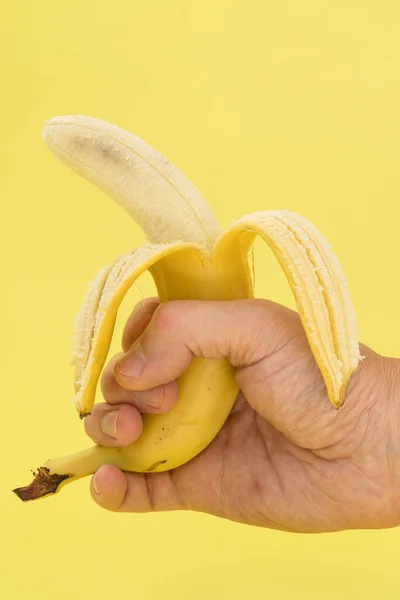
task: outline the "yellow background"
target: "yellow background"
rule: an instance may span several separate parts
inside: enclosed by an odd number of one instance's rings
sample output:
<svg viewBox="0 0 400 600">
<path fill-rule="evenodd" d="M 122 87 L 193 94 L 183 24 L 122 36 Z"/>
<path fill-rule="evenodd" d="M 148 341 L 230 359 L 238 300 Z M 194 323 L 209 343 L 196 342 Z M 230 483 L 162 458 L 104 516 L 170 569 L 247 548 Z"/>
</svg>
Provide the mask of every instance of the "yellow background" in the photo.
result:
<svg viewBox="0 0 400 600">
<path fill-rule="evenodd" d="M 357 312 L 361 340 L 384 354 L 398 355 L 400 285 L 397 266 L 400 181 L 400 4 L 395 0 L 304 0 L 235 2 L 231 0 L 115 0 L 111 2 L 46 0 L 2 2 L 0 21 L 0 140 L 2 372 L 0 597 L 5 600 L 28 598 L 63 599 L 93 598 L 190 599 L 392 599 L 400 597 L 400 530 L 297 536 L 244 527 L 197 514 L 118 515 L 101 510 L 90 499 L 87 480 L 80 481 L 49 500 L 23 505 L 9 490 L 30 480 L 30 470 L 52 455 L 68 453 L 89 443 L 72 406 L 71 325 L 88 283 L 102 265 L 145 240 L 140 230 L 112 201 L 57 162 L 43 144 L 40 135 L 44 120 L 55 115 L 80 113 L 102 118 L 138 134 L 168 157 L 201 189 L 224 226 L 247 211 L 282 208 L 298 211 L 314 222 L 331 242 L 346 272 Z M 257 293 L 293 306 L 292 297 L 280 271 L 265 247 L 257 243 Z M 154 291 L 149 277 L 142 277 L 121 308 L 113 351 L 118 350 L 121 328 L 133 302 Z"/>
</svg>

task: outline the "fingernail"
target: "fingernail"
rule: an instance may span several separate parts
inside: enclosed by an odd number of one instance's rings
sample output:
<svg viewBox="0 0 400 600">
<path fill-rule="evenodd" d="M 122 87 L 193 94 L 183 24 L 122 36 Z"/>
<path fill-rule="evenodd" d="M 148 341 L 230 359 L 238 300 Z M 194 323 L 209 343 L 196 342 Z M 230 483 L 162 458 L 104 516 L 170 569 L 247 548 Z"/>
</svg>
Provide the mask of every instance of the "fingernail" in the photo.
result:
<svg viewBox="0 0 400 600">
<path fill-rule="evenodd" d="M 143 371 L 147 363 L 147 359 L 142 347 L 140 343 L 137 343 L 125 356 L 116 363 L 116 367 L 121 374 L 126 377 L 139 377 Z"/>
<path fill-rule="evenodd" d="M 95 495 L 99 496 L 101 493 L 98 486 L 96 482 L 96 475 L 98 474 L 95 474 L 92 479 L 92 487 L 95 494 Z"/>
<path fill-rule="evenodd" d="M 101 428 L 104 434 L 109 437 L 113 439 L 117 439 L 117 427 L 118 411 L 111 411 L 104 414 L 101 423 Z"/>
<path fill-rule="evenodd" d="M 163 386 L 159 386 L 150 390 L 136 391 L 135 394 L 136 398 L 143 406 L 147 406 L 151 408 L 158 409 L 162 407 L 163 402 L 164 390 Z"/>
</svg>

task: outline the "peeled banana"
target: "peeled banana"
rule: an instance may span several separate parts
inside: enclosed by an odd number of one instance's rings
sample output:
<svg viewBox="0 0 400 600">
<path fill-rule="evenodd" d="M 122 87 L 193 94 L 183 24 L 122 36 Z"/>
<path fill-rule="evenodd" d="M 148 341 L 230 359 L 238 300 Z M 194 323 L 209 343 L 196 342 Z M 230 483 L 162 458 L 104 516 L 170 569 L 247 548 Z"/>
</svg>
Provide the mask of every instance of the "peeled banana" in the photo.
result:
<svg viewBox="0 0 400 600">
<path fill-rule="evenodd" d="M 81 418 L 91 413 L 99 378 L 109 350 L 119 305 L 132 284 L 147 269 L 152 274 L 161 302 L 183 299 L 228 300 L 252 298 L 253 288 L 248 259 L 255 237 L 259 235 L 266 241 L 278 260 L 290 284 L 311 350 L 325 382 L 329 399 L 336 409 L 343 404 L 348 383 L 360 360 L 356 320 L 346 280 L 338 260 L 317 228 L 299 215 L 286 211 L 265 211 L 246 215 L 223 232 L 209 206 L 189 180 L 168 160 L 138 137 L 100 120 L 83 116 L 54 117 L 46 123 L 43 133 L 44 141 L 58 159 L 112 197 L 143 229 L 149 243 L 118 258 L 100 271 L 90 286 L 75 322 L 75 336 L 73 352 L 75 404 Z M 195 358 L 178 382 L 179 397 L 176 406 L 164 415 L 143 415 L 143 434 L 133 445 L 122 448 L 108 448 L 96 445 L 66 457 L 49 460 L 39 468 L 31 485 L 13 490 L 24 502 L 57 493 L 66 483 L 93 474 L 103 463 L 112 464 L 126 471 L 155 472 L 173 469 L 189 461 L 210 444 L 226 421 L 238 393 L 232 366 L 227 361 Z"/>
</svg>

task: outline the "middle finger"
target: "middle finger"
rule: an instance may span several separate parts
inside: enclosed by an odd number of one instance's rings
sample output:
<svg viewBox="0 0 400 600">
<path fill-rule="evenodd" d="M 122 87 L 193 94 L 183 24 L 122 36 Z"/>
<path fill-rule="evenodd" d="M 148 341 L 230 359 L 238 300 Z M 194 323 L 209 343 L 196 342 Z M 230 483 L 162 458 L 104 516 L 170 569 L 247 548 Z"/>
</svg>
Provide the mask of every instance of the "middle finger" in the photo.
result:
<svg viewBox="0 0 400 600">
<path fill-rule="evenodd" d="M 176 380 L 148 390 L 136 391 L 127 390 L 120 385 L 115 378 L 114 371 L 115 364 L 121 357 L 123 353 L 119 353 L 112 358 L 102 374 L 101 385 L 103 396 L 107 403 L 114 405 L 119 404 L 129 404 L 135 407 L 142 413 L 148 413 L 157 414 L 169 411 L 175 404 L 178 398 L 178 386 Z"/>
</svg>

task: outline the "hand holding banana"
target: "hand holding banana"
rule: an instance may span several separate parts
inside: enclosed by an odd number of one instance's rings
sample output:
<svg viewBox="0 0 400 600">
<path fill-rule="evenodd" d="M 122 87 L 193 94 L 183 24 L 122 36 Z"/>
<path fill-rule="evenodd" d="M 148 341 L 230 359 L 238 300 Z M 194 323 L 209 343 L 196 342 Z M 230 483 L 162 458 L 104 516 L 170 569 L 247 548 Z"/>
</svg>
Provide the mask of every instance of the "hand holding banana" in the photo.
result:
<svg viewBox="0 0 400 600">
<path fill-rule="evenodd" d="M 400 524 L 398 431 L 400 406 L 396 378 L 400 381 L 400 361 L 381 357 L 364 346 L 362 350 L 365 357 L 348 386 L 346 406 L 340 411 L 332 410 L 327 399 L 326 388 L 312 354 L 298 314 L 273 302 L 257 299 L 224 302 L 178 301 L 158 305 L 155 298 L 138 303 L 126 325 L 122 341 L 123 351 L 111 359 L 103 372 L 101 384 L 106 402 L 97 404 L 85 421 L 85 430 L 95 443 L 114 448 L 134 444 L 140 437 L 143 413 L 166 414 L 178 400 L 176 380 L 187 368 L 194 356 L 215 359 L 225 356 L 237 367 L 235 377 L 241 391 L 227 420 L 213 442 L 197 457 L 173 471 L 143 474 L 124 472 L 111 465 L 103 465 L 92 478 L 91 490 L 94 501 L 107 510 L 139 512 L 182 509 L 200 511 L 254 525 L 299 532 L 318 532 L 357 528 L 381 528 Z"/>
<path fill-rule="evenodd" d="M 330 401 L 337 409 L 343 404 L 350 379 L 360 360 L 356 320 L 345 278 L 338 260 L 318 230 L 301 216 L 284 211 L 268 211 L 248 214 L 222 233 L 208 205 L 184 175 L 157 152 L 135 136 L 96 119 L 77 116 L 54 118 L 45 125 L 44 141 L 59 159 L 111 196 L 140 224 L 150 243 L 121 257 L 99 272 L 89 289 L 75 324 L 74 364 L 75 368 L 75 404 L 81 417 L 91 415 L 97 384 L 108 354 L 118 307 L 130 286 L 147 268 L 153 276 L 161 303 L 181 300 L 228 301 L 251 299 L 253 294 L 248 258 L 255 236 L 260 235 L 272 249 L 284 272 L 294 295 L 308 346 L 323 378 Z M 172 410 L 162 414 L 143 415 L 143 432 L 135 442 L 122 448 L 97 445 L 67 457 L 49 460 L 40 469 L 30 486 L 14 490 L 22 500 L 31 500 L 58 492 L 65 484 L 94 473 L 104 464 L 113 465 L 125 471 L 146 473 L 172 470 L 189 462 L 209 446 L 224 425 L 236 400 L 239 389 L 234 365 L 227 354 L 214 357 L 195 357 L 177 379 L 178 399 Z"/>
</svg>

